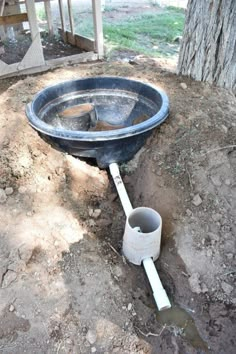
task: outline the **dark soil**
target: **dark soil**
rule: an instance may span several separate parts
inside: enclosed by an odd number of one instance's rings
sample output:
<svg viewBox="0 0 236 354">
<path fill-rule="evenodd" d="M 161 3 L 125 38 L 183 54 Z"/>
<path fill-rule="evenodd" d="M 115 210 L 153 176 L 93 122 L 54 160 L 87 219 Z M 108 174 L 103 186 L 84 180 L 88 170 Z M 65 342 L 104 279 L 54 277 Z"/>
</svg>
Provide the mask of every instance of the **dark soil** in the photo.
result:
<svg viewBox="0 0 236 354">
<path fill-rule="evenodd" d="M 46 33 L 42 33 L 41 36 L 44 55 L 45 60 L 48 60 L 82 53 L 81 49 L 75 46 L 70 45 L 63 42 L 60 38 L 55 36 L 51 37 Z M 7 64 L 11 64 L 16 63 L 21 61 L 25 55 L 31 44 L 31 39 L 30 34 L 19 34 L 15 41 L 7 40 L 4 44 L 4 49 L 5 53 L 0 55 L 0 59 Z"/>
</svg>

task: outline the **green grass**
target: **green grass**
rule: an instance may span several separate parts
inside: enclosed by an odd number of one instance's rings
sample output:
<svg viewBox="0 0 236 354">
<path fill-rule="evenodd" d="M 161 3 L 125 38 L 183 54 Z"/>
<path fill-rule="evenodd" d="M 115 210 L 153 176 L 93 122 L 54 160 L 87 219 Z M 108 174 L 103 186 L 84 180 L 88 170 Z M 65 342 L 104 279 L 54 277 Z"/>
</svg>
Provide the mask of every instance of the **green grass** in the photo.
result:
<svg viewBox="0 0 236 354">
<path fill-rule="evenodd" d="M 37 6 L 36 11 L 37 18 L 41 20 L 41 21 L 45 21 L 46 19 L 46 15 L 45 11 L 43 7 L 38 7 Z"/>
<path fill-rule="evenodd" d="M 174 39 L 182 34 L 184 23 L 184 10 L 179 8 L 172 7 L 168 7 L 155 13 L 144 13 L 143 15 L 133 16 L 128 19 L 122 21 L 114 18 L 111 20 L 104 15 L 103 21 L 105 42 L 109 53 L 113 50 L 132 50 L 136 52 L 153 56 L 170 56 L 175 55 L 178 49 L 178 45 L 173 43 Z M 91 16 L 87 16 L 80 19 L 76 25 L 76 32 L 91 38 L 93 37 L 93 29 Z"/>
<path fill-rule="evenodd" d="M 172 43 L 176 37 L 182 34 L 184 23 L 184 12 L 171 8 L 155 14 L 147 14 L 137 17 L 133 17 L 128 21 L 122 23 L 118 23 L 115 25 L 110 23 L 104 22 L 104 31 L 106 43 L 117 49 L 129 49 L 147 54 L 157 55 L 163 53 L 163 44 Z M 155 47 L 161 47 L 156 50 Z"/>
</svg>

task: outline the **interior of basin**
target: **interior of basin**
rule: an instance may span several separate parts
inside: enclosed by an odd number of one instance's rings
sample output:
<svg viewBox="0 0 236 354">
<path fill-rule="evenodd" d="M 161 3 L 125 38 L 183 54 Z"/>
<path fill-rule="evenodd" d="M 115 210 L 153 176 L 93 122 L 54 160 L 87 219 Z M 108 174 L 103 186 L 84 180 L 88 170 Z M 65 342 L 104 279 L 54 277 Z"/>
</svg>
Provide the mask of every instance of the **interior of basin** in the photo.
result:
<svg viewBox="0 0 236 354">
<path fill-rule="evenodd" d="M 115 89 L 93 89 L 89 90 L 71 92 L 55 98 L 55 99 L 49 102 L 41 109 L 38 115 L 41 120 L 52 126 L 63 128 L 60 119 L 60 113 L 71 107 L 72 107 L 84 104 L 90 104 L 95 108 L 97 120 L 110 124 L 118 128 L 131 126 L 135 124 L 138 124 L 148 119 L 156 114 L 160 108 L 159 104 L 152 101 L 138 93 Z"/>
</svg>

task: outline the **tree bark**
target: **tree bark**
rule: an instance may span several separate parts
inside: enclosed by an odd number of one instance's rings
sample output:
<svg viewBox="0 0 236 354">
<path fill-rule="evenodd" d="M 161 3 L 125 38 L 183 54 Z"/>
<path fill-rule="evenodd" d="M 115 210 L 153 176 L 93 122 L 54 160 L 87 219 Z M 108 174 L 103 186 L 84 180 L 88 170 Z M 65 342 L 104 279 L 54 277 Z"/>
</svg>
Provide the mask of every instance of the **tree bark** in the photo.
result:
<svg viewBox="0 0 236 354">
<path fill-rule="evenodd" d="M 186 75 L 200 81 L 206 81 L 213 84 L 233 90 L 236 94 L 236 0 L 189 0 L 188 4 L 184 31 L 177 70 L 179 74 Z"/>
</svg>

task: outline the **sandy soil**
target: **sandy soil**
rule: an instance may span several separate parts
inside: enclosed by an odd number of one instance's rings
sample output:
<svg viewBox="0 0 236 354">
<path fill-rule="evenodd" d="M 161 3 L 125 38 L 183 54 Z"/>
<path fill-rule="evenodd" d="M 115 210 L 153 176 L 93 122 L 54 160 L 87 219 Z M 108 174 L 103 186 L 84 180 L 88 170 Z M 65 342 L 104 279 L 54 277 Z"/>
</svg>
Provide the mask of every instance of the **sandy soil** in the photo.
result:
<svg viewBox="0 0 236 354">
<path fill-rule="evenodd" d="M 236 170 L 235 127 L 236 99 L 229 92 L 179 77 L 166 71 L 155 62 L 142 60 L 134 65 L 127 63 L 101 63 L 64 68 L 36 76 L 0 81 L 0 204 L 0 353 L 7 353 L 166 353 L 235 353 L 235 309 L 236 301 L 235 278 L 235 199 L 236 191 L 235 174 Z M 173 309 L 158 314 L 149 285 L 142 268 L 127 263 L 120 254 L 125 218 L 109 174 L 88 163 L 56 151 L 44 142 L 28 124 L 25 114 L 25 106 L 39 90 L 51 84 L 72 78 L 103 74 L 118 75 L 143 80 L 162 87 L 170 97 L 170 117 L 152 136 L 133 160 L 122 166 L 122 174 L 134 206 L 150 206 L 161 213 L 164 223 L 161 255 L 156 265 L 173 305 Z"/>
</svg>

